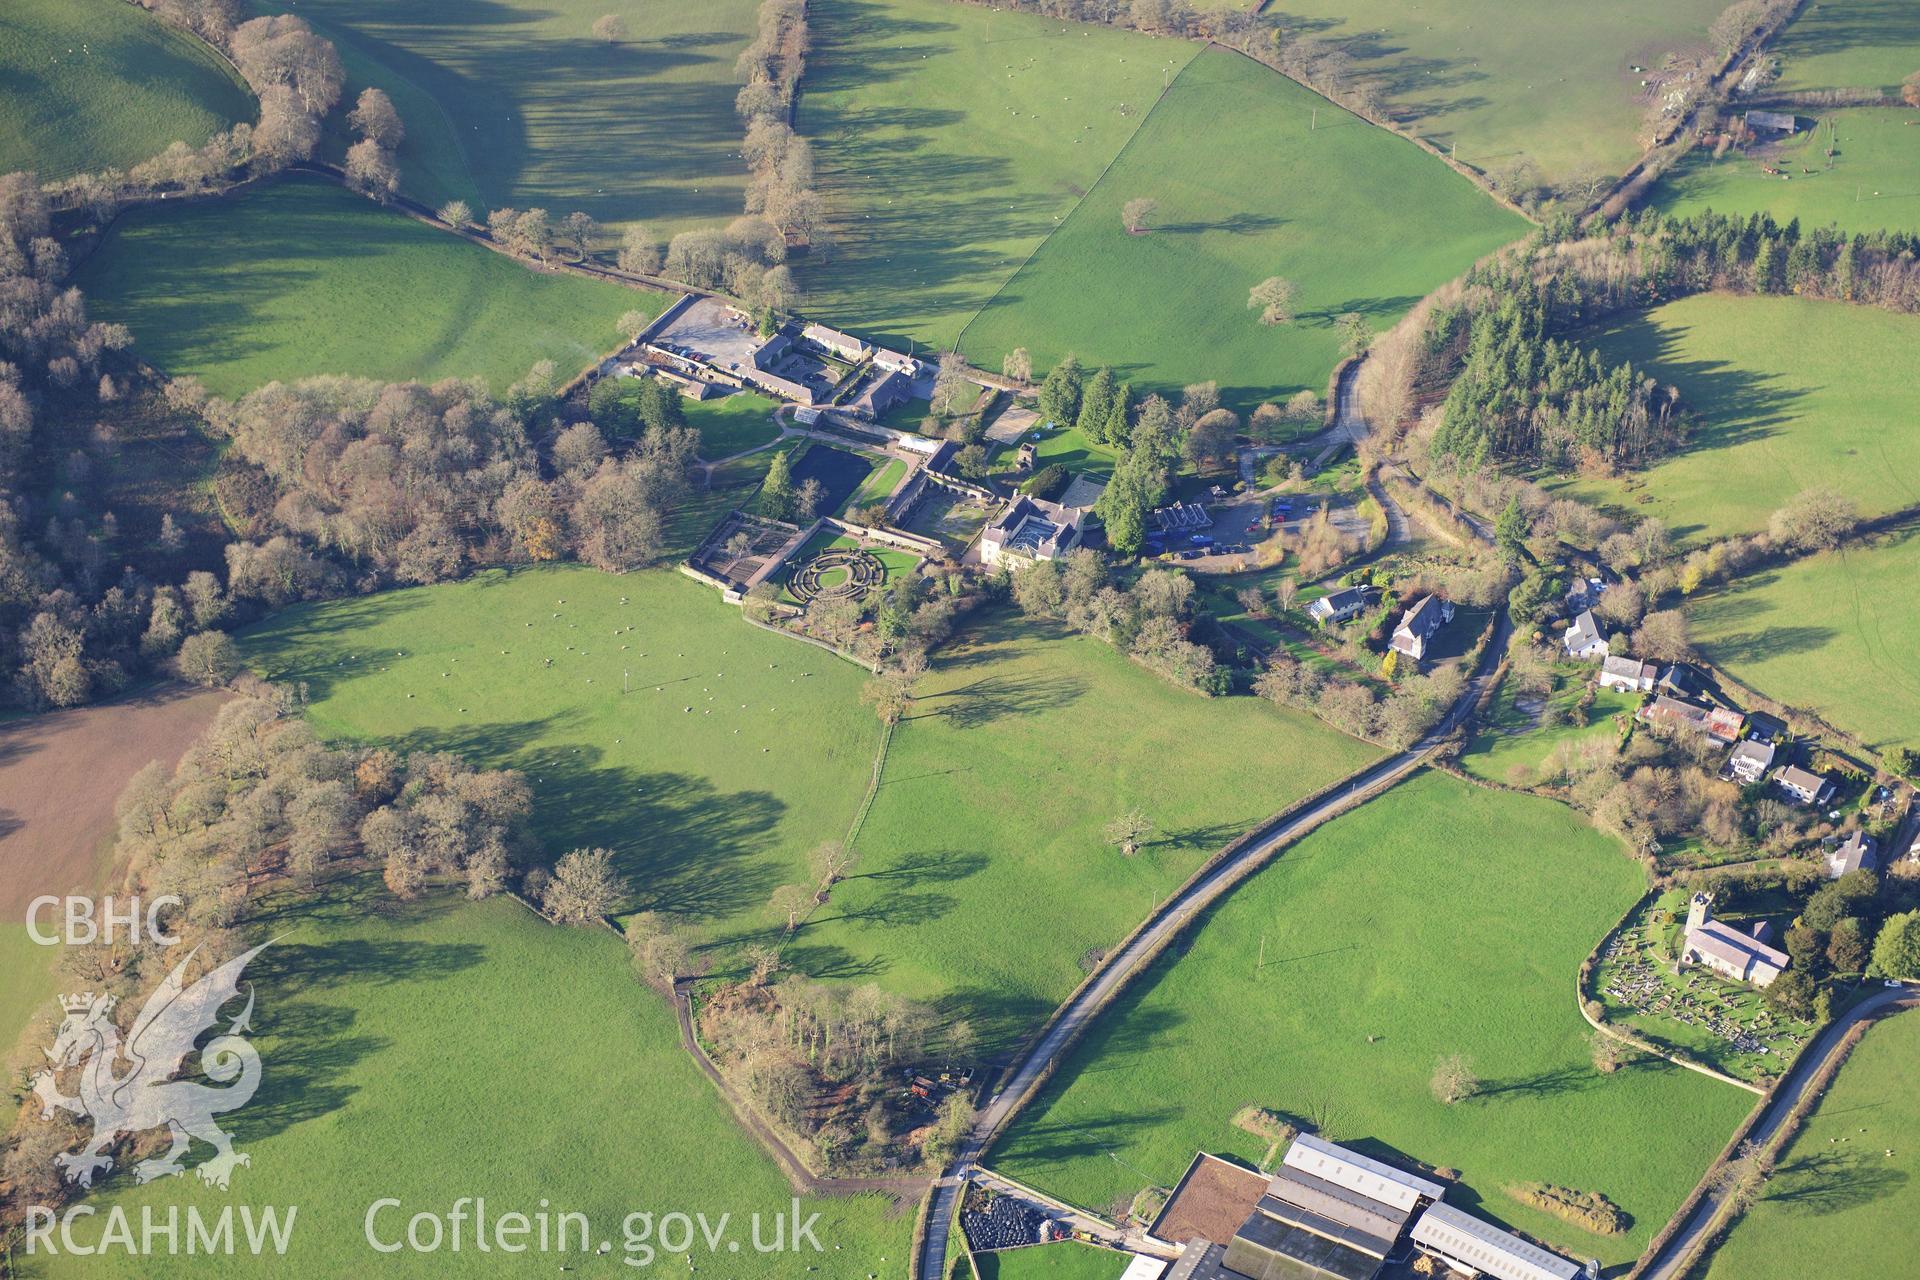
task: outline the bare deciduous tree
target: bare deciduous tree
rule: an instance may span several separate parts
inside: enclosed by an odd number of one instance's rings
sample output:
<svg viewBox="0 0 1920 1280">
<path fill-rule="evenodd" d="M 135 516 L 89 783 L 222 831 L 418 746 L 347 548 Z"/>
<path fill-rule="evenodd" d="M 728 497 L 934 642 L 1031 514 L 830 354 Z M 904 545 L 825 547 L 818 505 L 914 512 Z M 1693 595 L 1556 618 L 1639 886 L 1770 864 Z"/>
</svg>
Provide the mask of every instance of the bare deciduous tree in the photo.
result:
<svg viewBox="0 0 1920 1280">
<path fill-rule="evenodd" d="M 815 891 L 800 883 L 779 886 L 770 897 L 770 904 L 775 913 L 783 920 L 785 930 L 790 933 L 796 930 L 808 911 L 816 904 Z"/>
<path fill-rule="evenodd" d="M 1267 278 L 1254 286 L 1249 292 L 1248 307 L 1259 311 L 1259 323 L 1270 327 L 1290 323 L 1295 317 L 1296 286 L 1290 281 L 1277 276 Z"/>
<path fill-rule="evenodd" d="M 1145 197 L 1138 197 L 1126 201 L 1122 210 L 1122 221 L 1127 232 L 1131 234 L 1142 234 L 1146 231 L 1148 222 L 1157 209 L 1157 200 Z"/>
<path fill-rule="evenodd" d="M 592 25 L 591 30 L 594 37 L 606 44 L 617 44 L 627 40 L 629 32 L 625 20 L 619 15 L 610 13 L 597 18 Z"/>
<path fill-rule="evenodd" d="M 349 124 L 361 138 L 373 141 L 389 151 L 396 150 L 404 138 L 405 130 L 400 115 L 388 95 L 378 88 L 370 87 L 362 92 L 348 118 Z"/>
<path fill-rule="evenodd" d="M 623 231 L 617 262 L 620 270 L 634 274 L 648 275 L 657 274 L 661 266 L 661 252 L 657 235 L 645 224 L 632 224 Z"/>
<path fill-rule="evenodd" d="M 1453 1105 L 1472 1097 L 1478 1091 L 1479 1081 L 1472 1071 L 1470 1060 L 1457 1053 L 1442 1058 L 1437 1062 L 1430 1084 L 1433 1096 L 1444 1104 Z"/>
<path fill-rule="evenodd" d="M 569 852 L 558 861 L 542 895 L 542 906 L 551 917 L 564 923 L 587 924 L 615 909 L 628 894 L 628 887 L 613 866 L 614 851 L 606 848 L 584 848 Z"/>
<path fill-rule="evenodd" d="M 1153 829 L 1151 821 L 1142 810 L 1135 808 L 1122 814 L 1109 823 L 1105 830 L 1105 838 L 1107 843 L 1119 849 L 1124 856 L 1135 856 L 1143 842 Z"/>
<path fill-rule="evenodd" d="M 344 167 L 347 180 L 352 187 L 366 194 L 383 197 L 396 191 L 399 180 L 399 172 L 391 151 L 371 139 L 363 139 L 349 147 Z"/>
<path fill-rule="evenodd" d="M 1735 1215 L 1743 1214 L 1752 1208 L 1761 1198 L 1771 1173 L 1770 1165 L 1759 1143 L 1749 1138 L 1738 1149 L 1734 1157 L 1715 1170 L 1708 1182 L 1710 1191 L 1721 1198 L 1728 1210 Z"/>
</svg>

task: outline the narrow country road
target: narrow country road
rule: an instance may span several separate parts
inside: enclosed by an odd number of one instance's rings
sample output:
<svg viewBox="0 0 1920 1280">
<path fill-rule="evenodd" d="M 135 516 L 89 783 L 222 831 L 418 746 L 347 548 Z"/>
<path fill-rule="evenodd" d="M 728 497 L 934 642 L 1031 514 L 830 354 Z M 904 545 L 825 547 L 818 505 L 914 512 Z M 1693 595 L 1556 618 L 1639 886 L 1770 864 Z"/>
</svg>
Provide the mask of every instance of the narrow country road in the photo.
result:
<svg viewBox="0 0 1920 1280">
<path fill-rule="evenodd" d="M 1476 672 L 1446 718 L 1417 744 L 1352 775 L 1344 784 L 1303 808 L 1283 814 L 1235 853 L 1160 906 L 1126 946 L 1108 958 L 1094 978 L 1056 1012 L 1041 1036 L 978 1116 L 974 1127 L 936 1183 L 916 1272 L 922 1280 L 944 1280 L 947 1265 L 948 1225 L 971 1168 L 1023 1104 L 1031 1088 L 1089 1026 L 1111 996 L 1136 977 L 1160 948 L 1204 910 L 1292 841 L 1404 779 L 1422 765 L 1429 753 L 1471 714 L 1505 651 L 1511 628 L 1504 611 Z"/>
<path fill-rule="evenodd" d="M 1766 1110 L 1750 1131 L 1749 1138 L 1768 1154 L 1787 1117 L 1826 1065 L 1840 1052 L 1846 1032 L 1862 1020 L 1898 1010 L 1920 1007 L 1920 989 L 1906 987 L 1895 989 L 1882 989 L 1824 1029 L 1798 1060 L 1771 1097 L 1760 1105 Z M 1724 1197 L 1709 1192 L 1698 1201 L 1684 1223 L 1641 1272 L 1641 1280 L 1680 1280 L 1695 1261 L 1694 1252 L 1713 1228 L 1721 1210 Z"/>
</svg>

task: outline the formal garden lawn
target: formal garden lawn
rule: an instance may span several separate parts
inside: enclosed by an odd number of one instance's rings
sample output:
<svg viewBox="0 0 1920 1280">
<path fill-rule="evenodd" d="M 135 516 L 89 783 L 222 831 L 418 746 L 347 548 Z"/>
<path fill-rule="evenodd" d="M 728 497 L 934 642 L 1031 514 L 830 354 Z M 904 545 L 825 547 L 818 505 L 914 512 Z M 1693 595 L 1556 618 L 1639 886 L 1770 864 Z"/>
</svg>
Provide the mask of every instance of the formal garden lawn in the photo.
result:
<svg viewBox="0 0 1920 1280">
<path fill-rule="evenodd" d="M 1071 350 L 1089 364 L 1110 364 L 1140 390 L 1177 391 L 1183 384 L 1213 378 L 1229 404 L 1240 409 L 1305 388 L 1321 392 L 1342 351 L 1334 319 L 1356 311 L 1376 330 L 1393 324 L 1414 301 L 1495 248 L 1524 234 L 1529 226 L 1413 144 L 1367 124 L 1247 57 L 1213 48 L 1188 64 L 1114 163 L 1054 234 L 967 327 L 960 342 L 974 364 L 995 368 L 1009 350 L 1024 345 L 1043 369 Z M 1297 285 L 1297 321 L 1266 328 L 1248 306 L 1248 291 L 1276 274 Z M 1123 204 L 1141 196 L 1159 202 L 1146 234 L 1129 234 L 1121 217 Z"/>
<path fill-rule="evenodd" d="M 1920 1249 L 1920 1147 L 1912 1141 L 1920 1129 L 1920 1097 L 1912 1087 L 1912 1066 L 1920 1057 L 1920 1016 L 1900 1013 L 1870 1029 L 1798 1136 L 1780 1158 L 1762 1199 L 1734 1228 L 1700 1273 L 1708 1280 L 1792 1280 L 1815 1275 L 1836 1280 L 1864 1280 L 1907 1273 Z"/>
<path fill-rule="evenodd" d="M 803 877 L 808 849 L 844 835 L 867 783 L 881 733 L 873 712 L 859 703 L 862 670 L 826 653 L 749 627 L 712 591 L 668 570 L 616 576 L 574 566 L 484 573 L 458 583 L 296 607 L 277 614 L 242 637 L 248 662 L 274 679 L 309 683 L 312 721 L 322 735 L 462 751 L 476 761 L 522 768 L 534 786 L 537 828 L 550 856 L 584 844 L 612 847 L 636 890 L 632 908 L 666 911 L 700 932 L 752 933 L 772 923 L 766 904 L 775 887 Z"/>
<path fill-rule="evenodd" d="M 801 602 L 791 589 L 793 576 L 812 559 L 823 552 L 858 549 L 861 545 L 860 539 L 851 535 L 837 533 L 829 526 L 814 534 L 795 554 L 790 561 L 792 569 L 781 583 L 779 598 L 785 603 L 796 604 Z M 921 558 L 909 552 L 875 545 L 866 552 L 880 563 L 886 574 L 886 583 L 891 584 L 913 573 L 921 562 Z M 845 583 L 851 574 L 844 568 L 833 568 L 822 571 L 820 586 L 828 591 Z"/>
<path fill-rule="evenodd" d="M 671 296 L 573 276 L 543 273 L 390 211 L 318 179 L 289 179 L 232 200 L 140 208 L 127 212 L 76 275 L 97 318 L 125 323 L 133 330 L 142 356 L 172 376 L 195 375 L 214 393 L 232 398 L 270 381 L 334 373 L 395 380 L 479 376 L 500 392 L 540 360 L 553 360 L 562 379 L 571 376 L 617 345 L 616 322 L 627 309 L 658 315 Z"/>
<path fill-rule="evenodd" d="M 1654 190 L 1653 203 L 1664 211 L 1685 216 L 1707 210 L 1733 214 L 1768 213 L 1783 224 L 1797 217 L 1805 228 L 1833 224 L 1851 233 L 1881 230 L 1920 231 L 1920 129 L 1911 126 L 1920 116 L 1914 109 L 1879 107 L 1802 113 L 1803 131 L 1797 137 L 1763 149 L 1731 152 L 1716 160 L 1709 149 L 1696 149 Z M 1763 173 L 1763 163 L 1784 170 L 1787 180 Z M 1825 154 L 1830 145 L 1837 151 L 1830 168 Z"/>
<path fill-rule="evenodd" d="M 386 1196 L 403 1203 L 375 1220 L 383 1237 L 398 1238 L 415 1211 L 446 1214 L 459 1197 L 485 1197 L 489 1214 L 576 1211 L 589 1215 L 593 1244 L 611 1241 L 614 1257 L 596 1265 L 608 1276 L 649 1258 L 625 1251 L 622 1222 L 633 1211 L 731 1213 L 741 1251 L 650 1258 L 662 1272 L 785 1280 L 812 1264 L 837 1275 L 896 1274 L 909 1245 L 913 1216 L 875 1197 L 801 1201 L 801 1217 L 818 1210 L 822 1255 L 758 1254 L 751 1249 L 750 1215 L 759 1213 L 768 1239 L 774 1213 L 791 1212 L 792 1190 L 681 1048 L 670 1005 L 633 981 L 619 941 L 601 931 L 549 927 L 508 899 L 469 904 L 447 896 L 403 906 L 367 877 L 332 887 L 320 904 L 290 907 L 275 920 L 279 940 L 248 969 L 257 991 L 253 1038 L 264 1062 L 263 1084 L 252 1104 L 225 1120 L 252 1164 L 235 1172 L 231 1193 L 210 1190 L 191 1177 L 114 1188 L 93 1203 L 125 1206 L 138 1224 L 140 1207 L 194 1206 L 209 1214 L 235 1199 L 254 1205 L 298 1205 L 297 1227 L 283 1264 L 288 1275 L 344 1275 L 365 1271 L 372 1254 L 362 1230 L 369 1206 Z M 529 1257 L 475 1251 L 470 1234 L 460 1255 L 401 1252 L 380 1258 L 380 1271 L 397 1275 L 526 1274 Z M 152 1261 L 114 1250 L 101 1257 L 47 1259 L 33 1274 L 51 1276 L 151 1276 Z M 194 1275 L 256 1276 L 261 1263 L 243 1253 L 195 1257 Z M 595 1270 L 588 1258 L 548 1256 L 534 1266 Z"/>
<path fill-rule="evenodd" d="M 1534 161 L 1547 183 L 1560 183 L 1588 171 L 1618 175 L 1641 154 L 1636 138 L 1646 108 L 1637 67 L 1657 67 L 1667 53 L 1702 52 L 1710 24 L 1725 6 L 1718 0 L 1617 0 L 1603 5 L 1515 4 L 1508 0 L 1291 0 L 1270 10 L 1288 14 L 1292 31 L 1332 43 L 1355 58 L 1355 76 L 1380 83 L 1396 120 L 1442 149 L 1454 148 L 1459 160 L 1496 175 L 1522 156 Z"/>
<path fill-rule="evenodd" d="M 1896 534 L 1757 573 L 1695 598 L 1687 610 L 1693 638 L 1703 655 L 1744 683 L 1790 706 L 1808 709 L 1882 751 L 1901 745 L 1920 750 L 1920 675 L 1912 661 L 1920 649 L 1920 613 L 1913 584 L 1920 580 L 1920 533 L 1910 527 Z"/>
<path fill-rule="evenodd" d="M 1804 488 L 1827 484 L 1853 497 L 1864 514 L 1882 513 L 1920 503 L 1920 434 L 1910 430 L 1912 352 L 1920 347 L 1920 318 L 1867 307 L 1795 298 L 1700 295 L 1675 301 L 1623 320 L 1597 336 L 1597 347 L 1614 359 L 1628 359 L 1664 383 L 1676 385 L 1694 415 L 1692 438 L 1682 451 L 1645 470 L 1609 480 L 1573 479 L 1557 486 L 1571 495 L 1635 517 L 1659 517 L 1683 540 L 1703 540 L 1765 528 L 1770 514 Z"/>
<path fill-rule="evenodd" d="M 643 0 L 419 0 L 401 6 L 378 0 L 259 0 L 261 7 L 299 13 L 339 46 L 349 74 L 348 95 L 371 83 L 390 92 L 410 135 L 398 154 L 403 191 L 431 204 L 458 197 L 484 209 L 544 207 L 557 216 L 579 208 L 605 223 L 644 221 L 666 235 L 693 224 L 737 217 L 742 205 L 745 169 L 739 151 L 743 129 L 734 111 L 735 61 L 755 28 L 756 0 L 714 0 L 696 5 Z M 610 45 L 591 35 L 595 20 L 610 13 L 624 20 L 629 38 Z"/>
<path fill-rule="evenodd" d="M 851 512 L 876 503 L 883 503 L 907 474 L 907 464 L 904 459 L 894 458 L 870 474 L 849 501 L 846 509 Z"/>
<path fill-rule="evenodd" d="M 1208 700 L 1168 685 L 1107 645 L 1003 612 L 971 620 L 966 635 L 939 653 L 908 717 L 895 729 L 877 797 L 857 839 L 864 862 L 797 936 L 788 953 L 811 971 L 866 975 L 972 1020 L 985 1042 L 996 1045 L 1030 1029 L 1078 984 L 1088 949 L 1111 947 L 1207 857 L 1287 804 L 1379 757 L 1376 749 L 1251 697 Z M 1126 858 L 1103 840 L 1107 824 L 1137 805 L 1157 829 L 1139 854 Z"/>
<path fill-rule="evenodd" d="M 973 1260 L 980 1280 L 1117 1280 L 1127 1268 L 1129 1255 L 1073 1242 L 1062 1242 L 1042 1246 L 973 1254 Z"/>
<path fill-rule="evenodd" d="M 195 146 L 238 121 L 252 122 L 258 113 L 250 93 L 234 71 L 195 40 L 121 0 L 8 0 L 0 9 L 0 173 L 32 169 L 45 181 L 110 167 L 125 168 L 159 154 L 176 140 Z"/>
<path fill-rule="evenodd" d="M 1199 53 L 1200 45 L 937 0 L 817 0 L 810 8 L 813 43 L 795 127 L 816 147 L 821 189 L 830 202 L 836 246 L 825 262 L 799 264 L 810 310 L 847 329 L 901 344 L 950 347 L 965 323 L 1068 215 L 1142 121 L 1168 79 Z"/>
<path fill-rule="evenodd" d="M 1643 874 L 1617 843 L 1552 801 L 1475 787 L 1442 774 L 1424 773 L 1303 840 L 1202 919 L 1097 1024 L 988 1160 L 1011 1175 L 1079 1204 L 1104 1207 L 1152 1182 L 1171 1187 L 1198 1148 L 1259 1160 L 1268 1144 L 1230 1123 L 1245 1105 L 1317 1122 L 1324 1134 L 1373 1154 L 1459 1169 L 1463 1181 L 1448 1199 L 1580 1255 L 1615 1263 L 1633 1258 L 1667 1219 L 1754 1100 L 1749 1093 L 1650 1059 L 1609 1077 L 1592 1069 L 1573 979 L 1586 953 L 1642 892 Z M 1530 1180 L 1607 1194 L 1634 1219 L 1627 1234 L 1601 1238 L 1523 1205 L 1503 1189 Z M 1481 1083 L 1479 1095 L 1448 1107 L 1429 1091 L 1437 1061 L 1464 1054 Z"/>
<path fill-rule="evenodd" d="M 688 424 L 699 431 L 701 439 L 699 454 L 706 461 L 716 461 L 764 446 L 778 437 L 781 430 L 772 417 L 775 402 L 753 392 L 741 391 L 721 398 L 703 401 L 683 400 L 683 407 Z"/>
</svg>

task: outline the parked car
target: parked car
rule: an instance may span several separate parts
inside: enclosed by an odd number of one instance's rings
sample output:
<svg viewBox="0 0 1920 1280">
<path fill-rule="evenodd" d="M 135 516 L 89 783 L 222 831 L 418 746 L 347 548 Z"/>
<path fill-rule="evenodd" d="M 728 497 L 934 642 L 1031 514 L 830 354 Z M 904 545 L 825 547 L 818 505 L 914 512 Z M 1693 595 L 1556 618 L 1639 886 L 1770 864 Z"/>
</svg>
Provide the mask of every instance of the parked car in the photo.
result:
<svg viewBox="0 0 1920 1280">
<path fill-rule="evenodd" d="M 1213 539 L 1210 535 L 1202 533 L 1196 533 L 1189 536 L 1189 543 L 1194 546 L 1202 547 L 1211 546 L 1213 542 Z"/>
</svg>

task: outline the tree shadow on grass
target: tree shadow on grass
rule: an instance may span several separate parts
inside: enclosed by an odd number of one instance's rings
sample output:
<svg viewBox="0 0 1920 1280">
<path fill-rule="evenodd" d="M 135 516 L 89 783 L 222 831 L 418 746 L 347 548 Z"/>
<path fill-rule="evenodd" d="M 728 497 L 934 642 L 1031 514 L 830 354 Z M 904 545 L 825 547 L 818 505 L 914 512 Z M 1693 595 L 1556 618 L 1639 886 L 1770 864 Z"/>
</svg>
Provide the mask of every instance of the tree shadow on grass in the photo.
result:
<svg viewBox="0 0 1920 1280">
<path fill-rule="evenodd" d="M 1902 1193 L 1911 1178 L 1905 1170 L 1887 1167 L 1887 1158 L 1879 1151 L 1818 1152 L 1791 1160 L 1780 1166 L 1763 1199 L 1794 1213 L 1820 1217 L 1847 1211 Z"/>
<path fill-rule="evenodd" d="M 1096 1117 L 1080 1117 L 1057 1123 L 1045 1119 L 1021 1122 L 1015 1132 L 994 1152 L 996 1158 L 1018 1166 L 1027 1162 L 1066 1163 L 1101 1157 L 1127 1145 L 1143 1131 L 1178 1119 L 1181 1113 L 1173 1107 L 1164 1106 L 1113 1112 Z M 1127 1177 L 1137 1180 L 1138 1176 L 1122 1164 Z"/>
<path fill-rule="evenodd" d="M 1024 717 L 1059 708 L 1074 702 L 1086 692 L 1086 684 L 1076 677 L 1064 675 L 1044 675 L 1025 677 L 1006 675 L 988 675 L 969 684 L 951 689 L 921 701 L 942 703 L 934 712 L 955 728 L 963 730 L 977 729 L 1009 717 Z"/>
<path fill-rule="evenodd" d="M 405 983 L 411 988 L 447 979 L 483 963 L 487 950 L 480 945 L 353 937 L 317 942 L 279 942 L 265 949 L 246 975 L 260 993 L 255 1015 L 265 1067 L 259 1092 L 240 1116 L 236 1129 L 243 1142 L 278 1133 L 344 1107 L 358 1089 L 347 1081 L 361 1061 L 389 1046 L 384 1038 L 355 1032 L 358 1010 L 323 999 L 346 988 Z M 346 926 L 365 918 L 368 903 L 391 904 L 393 914 L 413 924 L 457 908 L 457 903 L 444 897 L 413 903 L 395 903 L 371 876 L 359 875 L 326 887 L 316 899 L 290 900 L 252 918 L 277 927 L 303 920 Z"/>
<path fill-rule="evenodd" d="M 929 892 L 902 892 L 889 890 L 882 896 L 858 906 L 836 912 L 829 907 L 826 913 L 817 916 L 804 928 L 835 923 L 869 924 L 883 928 L 895 928 L 924 925 L 940 919 L 949 914 L 959 905 L 958 899 L 949 894 Z"/>
<path fill-rule="evenodd" d="M 907 888 L 929 883 L 948 883 L 966 879 L 986 869 L 990 860 L 984 853 L 942 849 L 914 854 L 884 869 L 856 872 L 846 878 L 850 881 L 866 880 L 886 882 L 888 889 Z"/>
<path fill-rule="evenodd" d="M 1482 1101 L 1516 1096 L 1538 1098 L 1555 1097 L 1590 1089 L 1598 1079 L 1591 1069 L 1569 1065 L 1547 1071 L 1501 1079 L 1480 1081 L 1472 1096 L 1475 1101 Z"/>
<path fill-rule="evenodd" d="M 1254 235 L 1276 230 L 1292 220 L 1269 214 L 1243 212 L 1231 216 L 1217 219 L 1174 222 L 1152 225 L 1152 234 L 1194 234 L 1208 232 L 1220 232 L 1236 235 Z"/>
<path fill-rule="evenodd" d="M 1720 635 L 1705 644 L 1717 662 L 1733 664 L 1754 663 L 1790 655 L 1818 651 L 1839 636 L 1839 632 L 1829 627 L 1806 625 L 1782 625 Z"/>
<path fill-rule="evenodd" d="M 1203 823 L 1175 830 L 1163 831 L 1159 838 L 1145 842 L 1141 847 L 1146 850 L 1165 851 L 1200 850 L 1216 851 L 1245 834 L 1254 824 L 1250 822 L 1225 822 Z"/>
</svg>

